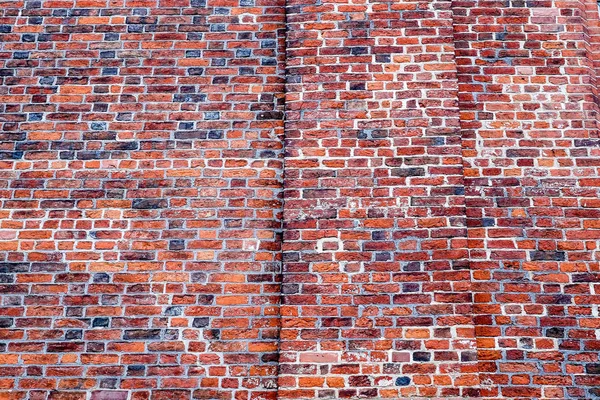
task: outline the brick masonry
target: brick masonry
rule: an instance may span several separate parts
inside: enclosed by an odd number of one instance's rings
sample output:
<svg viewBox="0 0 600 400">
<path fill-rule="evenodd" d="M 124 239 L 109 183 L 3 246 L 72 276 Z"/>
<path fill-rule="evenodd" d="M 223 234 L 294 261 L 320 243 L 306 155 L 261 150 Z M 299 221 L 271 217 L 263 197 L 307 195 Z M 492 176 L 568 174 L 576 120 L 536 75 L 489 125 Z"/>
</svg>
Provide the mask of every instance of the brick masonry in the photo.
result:
<svg viewBox="0 0 600 400">
<path fill-rule="evenodd" d="M 4 398 L 57 399 L 106 399 L 136 399 L 233 398 L 274 398 L 276 386 L 282 195 L 284 2 L 277 0 L 247 0 L 231 2 L 196 0 L 40 1 L 2 2 L 2 161 L 2 265 L 2 365 Z"/>
<path fill-rule="evenodd" d="M 600 20 L 595 0 L 396 0 L 0 0 L 0 399 L 100 400 L 369 398 L 600 399 L 600 222 L 600 143 L 597 75 L 600 71 Z"/>
</svg>

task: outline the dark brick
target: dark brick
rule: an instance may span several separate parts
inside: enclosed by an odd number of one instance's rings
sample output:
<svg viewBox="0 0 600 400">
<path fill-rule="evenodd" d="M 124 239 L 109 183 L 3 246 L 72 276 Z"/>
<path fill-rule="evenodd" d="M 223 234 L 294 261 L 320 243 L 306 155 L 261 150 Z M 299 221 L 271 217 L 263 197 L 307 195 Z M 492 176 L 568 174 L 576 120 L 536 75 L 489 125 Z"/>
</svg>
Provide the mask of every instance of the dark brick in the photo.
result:
<svg viewBox="0 0 600 400">
<path fill-rule="evenodd" d="M 279 120 L 283 118 L 283 112 L 279 111 L 269 111 L 265 112 L 258 113 L 256 119 L 259 120 Z"/>
<path fill-rule="evenodd" d="M 8 328 L 12 326 L 13 326 L 14 322 L 13 318 L 0 318 L 0 328 Z"/>
<path fill-rule="evenodd" d="M 14 273 L 29 272 L 30 267 L 30 263 L 13 263 L 1 262 L 0 265 L 0 273 Z"/>
<path fill-rule="evenodd" d="M 168 206 L 167 200 L 163 199 L 135 199 L 132 203 L 132 208 L 137 209 L 157 209 L 169 207 Z"/>
<path fill-rule="evenodd" d="M 396 386 L 407 386 L 409 385 L 411 381 L 409 377 L 397 377 L 395 381 Z"/>
<path fill-rule="evenodd" d="M 392 168 L 391 171 L 391 175 L 394 176 L 399 177 L 420 176 L 424 176 L 425 174 L 425 169 L 423 168 Z"/>
<path fill-rule="evenodd" d="M 566 253 L 563 251 L 531 251 L 530 256 L 532 261 L 566 261 Z"/>
<path fill-rule="evenodd" d="M 207 317 L 197 317 L 199 318 L 195 318 L 194 317 L 192 326 L 196 328 L 203 328 L 208 327 L 210 323 L 210 319 Z"/>
<path fill-rule="evenodd" d="M 96 317 L 98 318 L 94 318 L 92 322 L 92 327 L 108 327 L 109 325 L 110 319 L 105 317 Z"/>
<path fill-rule="evenodd" d="M 125 330 L 123 336 L 123 340 L 156 340 L 161 338 L 161 329 L 136 329 L 134 330 Z"/>
<path fill-rule="evenodd" d="M 595 375 L 599 375 L 600 373 L 600 363 L 592 363 L 590 364 L 586 364 L 585 366 L 585 370 L 587 374 Z"/>
</svg>

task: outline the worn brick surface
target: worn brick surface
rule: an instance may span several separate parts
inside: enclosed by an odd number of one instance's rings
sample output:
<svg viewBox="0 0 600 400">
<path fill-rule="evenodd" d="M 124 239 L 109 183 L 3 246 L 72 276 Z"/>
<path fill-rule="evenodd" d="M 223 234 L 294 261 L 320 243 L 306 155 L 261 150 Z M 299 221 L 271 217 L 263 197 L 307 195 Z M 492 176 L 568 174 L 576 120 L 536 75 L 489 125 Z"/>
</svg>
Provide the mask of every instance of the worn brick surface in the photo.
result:
<svg viewBox="0 0 600 400">
<path fill-rule="evenodd" d="M 466 229 L 457 85 L 450 1 L 375 2 L 321 1 L 288 1 L 286 132 L 284 270 L 280 372 L 280 397 L 370 397 L 463 396 L 477 383 L 469 274 L 466 245 Z"/>
<path fill-rule="evenodd" d="M 596 0 L 0 0 L 0 399 L 61 400 L 266 399 L 359 398 L 600 399 L 600 299 L 600 142 L 599 125 L 600 21 Z"/>
<path fill-rule="evenodd" d="M 598 170 L 599 163 L 598 107 L 596 95 L 594 66 L 598 13 L 596 2 L 576 1 L 503 2 L 478 0 L 455 2 L 455 41 L 460 87 L 461 122 L 464 150 L 466 198 L 480 377 L 482 398 L 597 398 L 599 380 L 593 373 L 593 363 L 598 360 L 598 307 L 594 285 L 598 278 L 600 210 Z"/>
<path fill-rule="evenodd" d="M 28 398 L 79 399 L 82 391 L 92 391 L 91 399 L 153 398 L 158 399 L 274 397 L 276 387 L 281 205 L 284 13 L 282 1 L 144 0 L 34 1 L 0 2 L 2 135 L 0 192 L 2 197 L 0 274 L 2 298 L 0 388 L 13 390 L 13 398 Z"/>
</svg>

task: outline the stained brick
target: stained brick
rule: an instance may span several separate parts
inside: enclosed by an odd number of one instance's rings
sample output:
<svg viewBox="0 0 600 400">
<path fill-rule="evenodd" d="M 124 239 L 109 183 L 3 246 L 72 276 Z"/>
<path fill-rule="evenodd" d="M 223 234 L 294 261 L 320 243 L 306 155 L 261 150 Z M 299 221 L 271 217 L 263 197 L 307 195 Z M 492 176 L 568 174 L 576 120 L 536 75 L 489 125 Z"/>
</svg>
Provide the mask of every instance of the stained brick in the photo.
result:
<svg viewBox="0 0 600 400">
<path fill-rule="evenodd" d="M 167 200 L 163 199 L 135 199 L 132 203 L 132 208 L 137 209 L 152 209 L 167 208 L 168 204 Z"/>
<path fill-rule="evenodd" d="M 123 335 L 123 339 L 128 340 L 134 340 L 155 339 L 161 339 L 161 329 L 150 329 L 146 330 L 140 329 L 138 330 L 126 330 Z"/>
<path fill-rule="evenodd" d="M 600 374 L 600 364 L 596 363 L 592 363 L 594 364 L 586 364 L 585 367 L 586 373 L 596 375 Z"/>
</svg>

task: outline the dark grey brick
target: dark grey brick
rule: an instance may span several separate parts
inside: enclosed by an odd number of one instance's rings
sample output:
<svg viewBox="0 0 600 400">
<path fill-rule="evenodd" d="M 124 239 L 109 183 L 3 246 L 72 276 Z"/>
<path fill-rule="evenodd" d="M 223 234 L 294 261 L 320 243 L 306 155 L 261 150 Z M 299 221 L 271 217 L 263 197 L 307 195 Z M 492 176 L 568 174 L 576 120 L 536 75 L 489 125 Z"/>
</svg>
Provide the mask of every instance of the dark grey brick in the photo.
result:
<svg viewBox="0 0 600 400">
<path fill-rule="evenodd" d="M 132 204 L 132 208 L 137 209 L 155 209 L 164 208 L 168 206 L 167 200 L 163 199 L 135 199 Z"/>
<path fill-rule="evenodd" d="M 199 317 L 193 319 L 193 327 L 198 328 L 204 328 L 209 326 L 210 320 L 208 317 Z"/>
<path fill-rule="evenodd" d="M 131 330 L 125 330 L 123 337 L 123 339 L 128 340 L 155 340 L 161 338 L 161 329 L 133 329 Z"/>
</svg>

